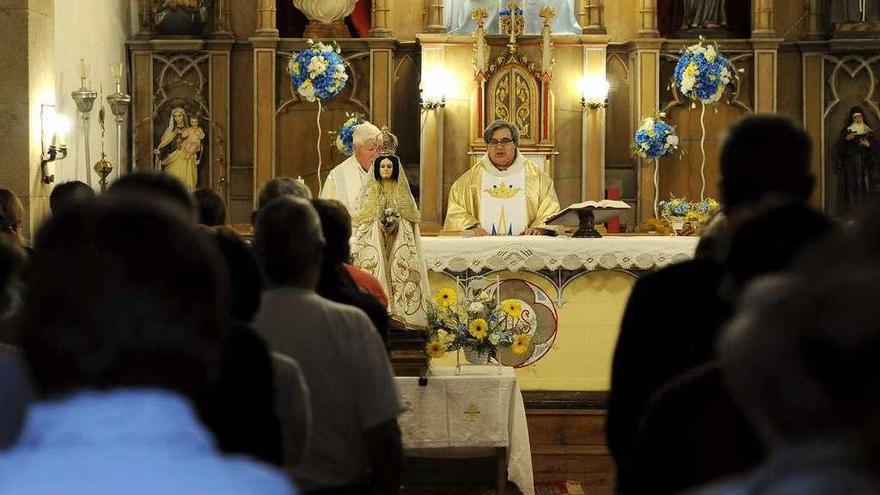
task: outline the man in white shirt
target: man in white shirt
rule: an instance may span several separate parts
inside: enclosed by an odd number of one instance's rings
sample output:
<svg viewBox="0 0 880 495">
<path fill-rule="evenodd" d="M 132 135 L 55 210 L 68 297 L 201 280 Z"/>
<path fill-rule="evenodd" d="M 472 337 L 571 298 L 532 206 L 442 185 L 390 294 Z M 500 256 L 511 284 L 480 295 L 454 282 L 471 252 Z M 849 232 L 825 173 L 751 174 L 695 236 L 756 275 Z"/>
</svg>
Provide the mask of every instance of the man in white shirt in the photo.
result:
<svg viewBox="0 0 880 495">
<path fill-rule="evenodd" d="M 352 215 L 359 209 L 359 196 L 362 186 L 367 182 L 369 170 L 378 154 L 378 148 L 374 139 L 381 133 L 380 129 L 371 123 L 365 122 L 355 128 L 353 135 L 353 155 L 335 167 L 328 175 L 320 194 L 320 199 L 333 199 L 342 202 Z"/>
<path fill-rule="evenodd" d="M 258 212 L 254 249 L 270 287 L 263 295 L 260 309 L 252 325 L 266 340 L 273 351 L 287 355 L 299 364 L 310 390 L 312 425 L 308 449 L 299 465 L 287 467 L 293 477 L 306 494 L 329 493 L 367 493 L 398 494 L 402 448 L 397 416 L 402 410 L 387 353 L 381 338 L 366 314 L 357 308 L 324 299 L 315 293 L 325 242 L 318 214 L 307 200 L 287 196 L 275 200 Z"/>
</svg>

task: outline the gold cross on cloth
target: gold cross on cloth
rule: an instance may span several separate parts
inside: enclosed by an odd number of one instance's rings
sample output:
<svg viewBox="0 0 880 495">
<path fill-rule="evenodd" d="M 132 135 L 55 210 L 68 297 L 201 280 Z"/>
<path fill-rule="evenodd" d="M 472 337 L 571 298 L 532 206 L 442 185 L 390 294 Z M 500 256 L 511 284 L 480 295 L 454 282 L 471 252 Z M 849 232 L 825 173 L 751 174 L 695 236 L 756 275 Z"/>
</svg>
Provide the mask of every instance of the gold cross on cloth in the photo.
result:
<svg viewBox="0 0 880 495">
<path fill-rule="evenodd" d="M 480 412 L 479 408 L 473 403 L 471 403 L 468 408 L 464 413 L 468 417 L 468 421 L 475 422 Z"/>
</svg>

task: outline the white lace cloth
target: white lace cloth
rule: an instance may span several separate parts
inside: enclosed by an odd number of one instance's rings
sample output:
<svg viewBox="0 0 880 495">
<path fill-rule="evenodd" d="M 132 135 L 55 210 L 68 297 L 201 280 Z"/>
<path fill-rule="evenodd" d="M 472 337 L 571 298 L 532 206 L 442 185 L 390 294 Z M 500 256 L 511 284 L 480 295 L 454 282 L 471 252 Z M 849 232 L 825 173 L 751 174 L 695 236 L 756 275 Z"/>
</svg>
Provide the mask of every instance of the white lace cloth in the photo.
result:
<svg viewBox="0 0 880 495">
<path fill-rule="evenodd" d="M 452 367 L 432 367 L 427 386 L 420 387 L 416 377 L 397 377 L 396 381 L 405 410 L 398 419 L 401 428 L 403 445 L 408 455 L 427 457 L 473 457 L 499 447 L 507 447 L 508 465 L 508 479 L 515 484 L 524 495 L 535 495 L 528 429 L 522 396 L 513 368 L 493 365 L 462 365 L 460 375 Z"/>
<path fill-rule="evenodd" d="M 422 237 L 423 254 L 429 270 L 437 272 L 448 271 L 458 273 L 469 269 L 475 271 L 489 270 L 524 271 L 557 270 L 595 270 L 599 269 L 650 270 L 693 257 L 698 239 L 693 237 L 651 236 L 609 236 L 597 239 L 560 237 L 523 236 L 519 237 Z"/>
</svg>

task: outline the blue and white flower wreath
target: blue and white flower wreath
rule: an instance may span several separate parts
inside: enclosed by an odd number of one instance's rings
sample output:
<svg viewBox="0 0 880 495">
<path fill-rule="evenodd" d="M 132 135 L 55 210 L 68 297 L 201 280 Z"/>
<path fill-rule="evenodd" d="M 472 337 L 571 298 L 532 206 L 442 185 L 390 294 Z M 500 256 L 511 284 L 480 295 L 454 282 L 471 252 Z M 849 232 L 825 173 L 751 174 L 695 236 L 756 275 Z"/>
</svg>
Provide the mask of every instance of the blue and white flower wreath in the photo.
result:
<svg viewBox="0 0 880 495">
<path fill-rule="evenodd" d="M 662 157 L 672 153 L 678 149 L 679 139 L 675 131 L 675 128 L 665 121 L 665 113 L 658 113 L 653 116 L 644 118 L 634 137 L 635 144 L 634 151 L 637 155 L 643 158 L 653 159 Z"/>
<path fill-rule="evenodd" d="M 311 102 L 328 100 L 339 94 L 344 88 L 348 80 L 347 64 L 340 54 L 340 47 L 330 44 L 308 40 L 309 48 L 296 53 L 291 58 L 288 64 L 288 68 L 294 88 L 299 95 L 307 101 Z"/>
<path fill-rule="evenodd" d="M 699 42 L 689 46 L 682 51 L 674 72 L 674 83 L 681 95 L 695 102 L 699 101 L 705 104 L 711 104 L 720 101 L 725 90 L 736 78 L 736 72 L 728 59 L 721 54 L 716 43 L 700 37 Z"/>
<path fill-rule="evenodd" d="M 348 80 L 347 65 L 341 55 L 341 51 L 338 45 L 334 43 L 315 42 L 309 38 L 307 48 L 292 55 L 288 63 L 288 70 L 294 90 L 305 101 L 318 103 L 318 111 L 316 122 L 318 132 L 317 149 L 318 161 L 317 172 L 318 190 L 320 195 L 322 178 L 321 173 L 322 163 L 321 142 L 322 134 L 320 121 L 323 101 L 331 99 L 339 94 L 345 87 Z"/>
<path fill-rule="evenodd" d="M 346 115 L 347 119 L 338 132 L 336 137 L 335 144 L 338 150 L 346 156 L 351 156 L 353 153 L 353 135 L 356 127 L 366 122 L 365 115 L 358 113 L 347 113 Z"/>
</svg>

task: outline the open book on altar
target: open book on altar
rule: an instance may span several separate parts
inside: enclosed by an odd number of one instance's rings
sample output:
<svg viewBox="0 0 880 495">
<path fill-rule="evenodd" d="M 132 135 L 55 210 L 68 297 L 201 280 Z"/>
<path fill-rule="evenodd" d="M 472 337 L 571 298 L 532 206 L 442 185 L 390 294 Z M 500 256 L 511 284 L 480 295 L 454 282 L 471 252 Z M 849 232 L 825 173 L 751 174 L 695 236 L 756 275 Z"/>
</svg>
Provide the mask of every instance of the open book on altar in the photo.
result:
<svg viewBox="0 0 880 495">
<path fill-rule="evenodd" d="M 567 207 L 558 213 L 547 218 L 544 223 L 551 225 L 579 225 L 580 221 L 580 217 L 577 211 L 591 210 L 593 213 L 593 219 L 594 223 L 603 223 L 620 214 L 623 210 L 627 210 L 631 208 L 628 204 L 622 201 L 614 200 L 603 200 L 599 201 L 589 201 L 573 204 Z"/>
</svg>

